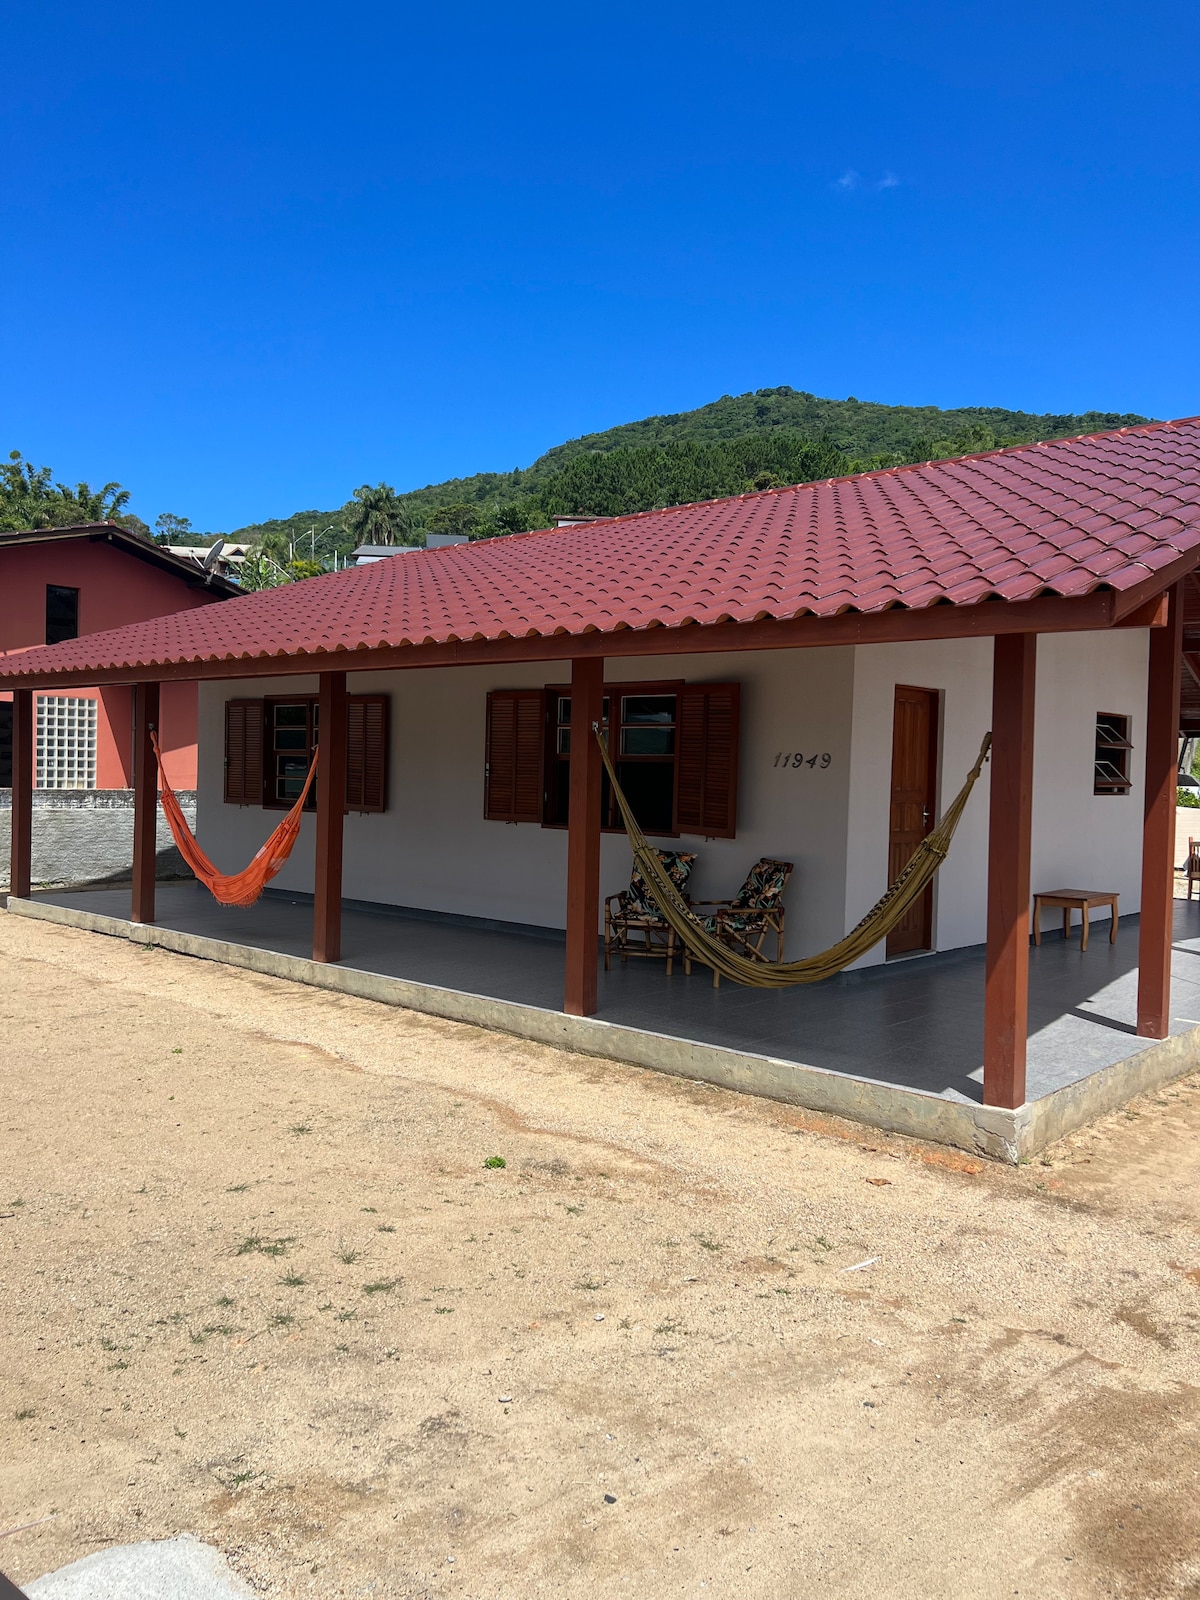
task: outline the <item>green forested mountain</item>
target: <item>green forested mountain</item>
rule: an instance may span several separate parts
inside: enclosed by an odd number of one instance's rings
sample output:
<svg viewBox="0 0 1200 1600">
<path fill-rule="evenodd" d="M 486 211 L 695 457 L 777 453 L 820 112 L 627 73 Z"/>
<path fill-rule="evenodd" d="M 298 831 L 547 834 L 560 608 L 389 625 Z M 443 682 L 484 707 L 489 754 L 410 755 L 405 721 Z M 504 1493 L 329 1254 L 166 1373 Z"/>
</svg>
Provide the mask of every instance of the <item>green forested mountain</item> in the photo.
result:
<svg viewBox="0 0 1200 1600">
<path fill-rule="evenodd" d="M 1137 424 L 1150 420 L 1139 415 L 1090 412 L 1080 415 L 1036 414 L 991 407 L 944 409 L 824 399 L 786 386 L 723 398 L 692 411 L 643 419 L 554 446 L 527 468 L 455 479 L 398 495 L 382 484 L 376 490 L 364 486 L 346 506 L 332 511 L 309 511 L 236 530 L 229 537 L 279 548 L 302 538 L 314 555 L 351 547 L 369 512 L 373 529 L 388 526 L 397 542 L 422 542 L 426 530 L 464 531 L 478 538 L 543 526 L 557 514 L 614 515 L 880 467 Z"/>
</svg>

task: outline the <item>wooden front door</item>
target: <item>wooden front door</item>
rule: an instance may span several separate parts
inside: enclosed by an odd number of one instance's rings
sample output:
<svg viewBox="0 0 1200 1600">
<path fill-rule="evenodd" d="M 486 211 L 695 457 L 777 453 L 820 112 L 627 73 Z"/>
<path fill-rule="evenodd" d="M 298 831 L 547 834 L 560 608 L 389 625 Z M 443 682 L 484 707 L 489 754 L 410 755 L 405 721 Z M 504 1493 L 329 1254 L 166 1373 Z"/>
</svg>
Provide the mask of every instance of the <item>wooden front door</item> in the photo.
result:
<svg viewBox="0 0 1200 1600">
<path fill-rule="evenodd" d="M 894 881 L 936 822 L 938 719 L 938 691 L 898 685 L 895 690 L 889 836 L 888 882 Z M 886 954 L 888 958 L 932 948 L 933 892 L 932 883 L 887 937 Z"/>
</svg>

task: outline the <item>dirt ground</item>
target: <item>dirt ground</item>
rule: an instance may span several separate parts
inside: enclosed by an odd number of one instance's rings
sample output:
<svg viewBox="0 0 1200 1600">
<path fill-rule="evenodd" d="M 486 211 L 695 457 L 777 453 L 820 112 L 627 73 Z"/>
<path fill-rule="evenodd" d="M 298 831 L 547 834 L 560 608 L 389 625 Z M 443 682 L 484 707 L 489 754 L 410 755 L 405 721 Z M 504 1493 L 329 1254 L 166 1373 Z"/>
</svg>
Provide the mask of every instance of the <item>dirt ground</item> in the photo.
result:
<svg viewBox="0 0 1200 1600">
<path fill-rule="evenodd" d="M 192 1531 L 227 1552 L 249 1582 L 268 1596 L 523 1597 L 1033 1597 L 1200 1595 L 1200 1078 L 1175 1085 L 1014 1171 L 772 1104 L 78 931 L 0 915 L 3 1099 L 0 1127 L 0 1529 L 50 1519 L 0 1540 L 0 1567 L 21 1582 L 108 1544 Z"/>
</svg>

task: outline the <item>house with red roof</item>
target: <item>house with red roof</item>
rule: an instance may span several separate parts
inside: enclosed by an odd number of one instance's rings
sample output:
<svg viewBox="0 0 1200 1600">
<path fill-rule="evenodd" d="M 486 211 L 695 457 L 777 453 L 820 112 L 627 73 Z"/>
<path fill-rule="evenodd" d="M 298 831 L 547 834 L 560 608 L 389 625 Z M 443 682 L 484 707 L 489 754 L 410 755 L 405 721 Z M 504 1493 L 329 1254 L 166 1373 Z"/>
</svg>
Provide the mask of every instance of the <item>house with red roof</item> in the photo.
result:
<svg viewBox="0 0 1200 1600">
<path fill-rule="evenodd" d="M 244 868 L 300 795 L 318 749 L 325 750 L 291 856 L 260 902 L 248 910 L 219 905 L 199 885 L 157 889 L 145 849 L 129 893 L 32 895 L 25 824 L 14 826 L 13 910 L 131 936 L 609 1057 L 746 1089 L 1013 1159 L 1200 1059 L 1199 979 L 1200 910 L 1172 897 L 1178 734 L 1200 728 L 1180 679 L 1200 685 L 1200 420 L 1190 419 L 881 471 L 403 556 L 23 653 L 0 664 L 0 687 L 22 699 L 92 683 L 133 693 L 136 742 L 169 737 L 169 687 L 199 685 L 197 839 L 222 873 Z M 631 851 L 594 729 L 604 733 L 619 785 L 644 833 L 671 858 L 692 857 L 685 892 L 723 938 L 736 932 L 737 893 L 755 864 L 786 864 L 786 891 L 757 954 L 773 967 L 833 947 L 870 911 L 934 828 L 991 734 L 990 758 L 934 880 L 880 940 L 829 981 L 770 989 L 726 983 L 664 939 L 648 961 L 628 939 Z M 144 787 L 139 836 L 153 824 L 155 793 Z M 1080 930 L 1079 911 L 1098 921 L 1085 947 Z M 31 775 L 14 771 L 14 808 Z"/>
<path fill-rule="evenodd" d="M 28 650 L 176 612 L 205 607 L 239 593 L 237 586 L 115 523 L 96 523 L 0 534 L 0 654 Z M 131 689 L 121 685 L 87 685 L 37 696 L 34 711 L 37 733 L 36 784 L 42 790 L 119 790 L 131 787 L 132 710 Z M 167 691 L 164 721 L 166 771 L 173 786 L 190 791 L 196 784 L 196 687 L 182 682 Z M 11 783 L 12 694 L 0 696 L 0 789 Z"/>
</svg>

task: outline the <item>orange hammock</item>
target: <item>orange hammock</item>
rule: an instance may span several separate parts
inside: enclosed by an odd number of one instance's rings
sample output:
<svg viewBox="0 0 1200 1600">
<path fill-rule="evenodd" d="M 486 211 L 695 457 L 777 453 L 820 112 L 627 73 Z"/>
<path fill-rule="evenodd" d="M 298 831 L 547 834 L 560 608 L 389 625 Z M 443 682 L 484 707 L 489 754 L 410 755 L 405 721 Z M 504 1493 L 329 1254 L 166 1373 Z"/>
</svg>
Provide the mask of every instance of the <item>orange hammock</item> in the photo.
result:
<svg viewBox="0 0 1200 1600">
<path fill-rule="evenodd" d="M 199 881 L 206 886 L 218 902 L 229 906 L 250 907 L 258 901 L 266 885 L 281 869 L 289 857 L 299 833 L 303 809 L 316 774 L 317 757 L 315 753 L 301 792 L 292 808 L 273 831 L 247 867 L 237 874 L 221 874 L 202 850 L 190 829 L 178 801 L 166 777 L 157 736 L 152 730 L 151 738 L 160 776 L 162 809 L 180 853 Z"/>
</svg>

